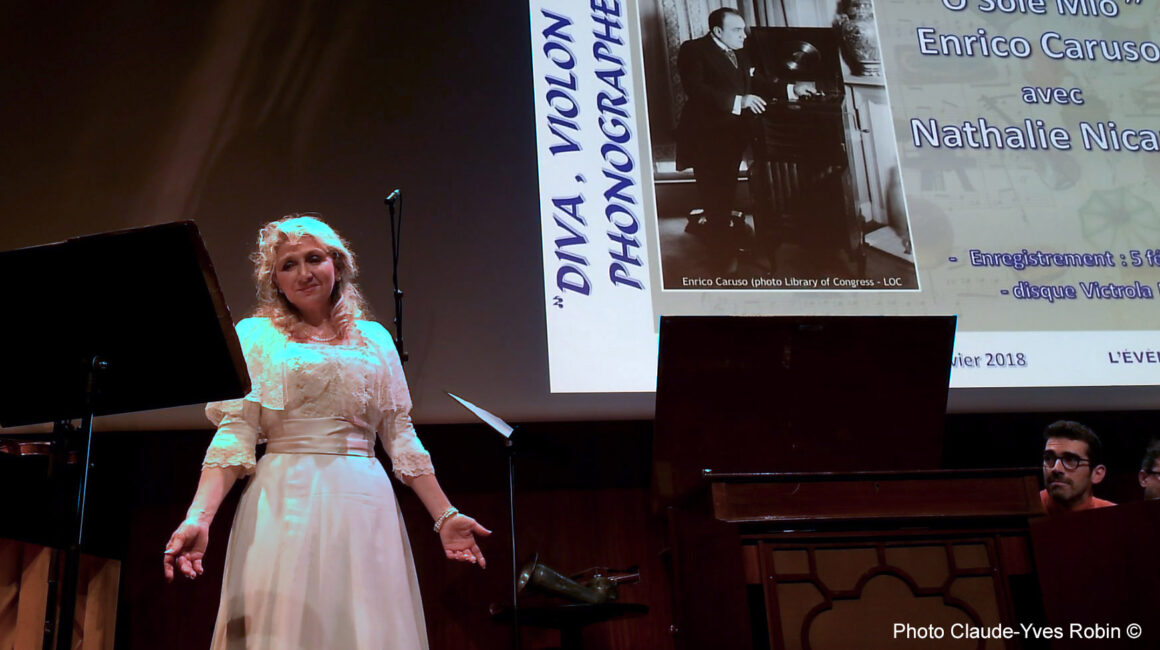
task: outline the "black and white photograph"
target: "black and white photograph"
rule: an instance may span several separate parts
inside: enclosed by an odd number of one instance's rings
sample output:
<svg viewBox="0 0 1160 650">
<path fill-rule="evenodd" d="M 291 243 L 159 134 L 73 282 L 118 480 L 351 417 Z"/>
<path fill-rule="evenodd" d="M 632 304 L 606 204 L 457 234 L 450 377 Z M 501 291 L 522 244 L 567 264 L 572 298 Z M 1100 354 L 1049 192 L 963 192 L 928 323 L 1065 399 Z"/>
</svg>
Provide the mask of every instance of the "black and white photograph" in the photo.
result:
<svg viewBox="0 0 1160 650">
<path fill-rule="evenodd" d="M 738 0 L 642 0 L 639 5 L 656 199 L 662 290 L 917 290 L 918 283 L 872 0 Z"/>
</svg>

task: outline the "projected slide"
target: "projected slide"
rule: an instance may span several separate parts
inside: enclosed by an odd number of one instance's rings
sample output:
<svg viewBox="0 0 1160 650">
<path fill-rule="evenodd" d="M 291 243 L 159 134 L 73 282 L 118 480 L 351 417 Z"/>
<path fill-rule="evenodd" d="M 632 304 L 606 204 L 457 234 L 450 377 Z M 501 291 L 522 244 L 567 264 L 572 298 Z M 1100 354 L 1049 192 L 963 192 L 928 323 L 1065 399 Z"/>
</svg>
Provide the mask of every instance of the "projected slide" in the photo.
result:
<svg viewBox="0 0 1160 650">
<path fill-rule="evenodd" d="M 650 391 L 655 388 L 657 319 L 662 315 L 958 314 L 951 387 L 1104 386 L 1160 384 L 1160 336 L 1156 332 L 1160 285 L 1160 130 L 1160 48 L 1153 33 L 1159 22 L 1154 0 L 742 0 L 724 5 L 704 0 L 593 1 L 531 0 L 530 11 L 551 390 L 558 392 Z"/>
</svg>

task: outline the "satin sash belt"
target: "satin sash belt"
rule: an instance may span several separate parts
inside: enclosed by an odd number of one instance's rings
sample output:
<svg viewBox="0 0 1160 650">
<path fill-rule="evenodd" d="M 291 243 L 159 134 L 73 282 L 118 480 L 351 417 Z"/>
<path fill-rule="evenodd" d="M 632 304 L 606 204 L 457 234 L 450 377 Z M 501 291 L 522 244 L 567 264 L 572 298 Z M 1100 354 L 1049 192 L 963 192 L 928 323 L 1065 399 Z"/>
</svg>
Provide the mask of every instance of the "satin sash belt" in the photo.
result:
<svg viewBox="0 0 1160 650">
<path fill-rule="evenodd" d="M 348 421 L 337 418 L 285 419 L 278 428 L 271 433 L 266 453 L 315 454 L 326 454 L 370 457 L 374 455 L 374 434 Z"/>
</svg>

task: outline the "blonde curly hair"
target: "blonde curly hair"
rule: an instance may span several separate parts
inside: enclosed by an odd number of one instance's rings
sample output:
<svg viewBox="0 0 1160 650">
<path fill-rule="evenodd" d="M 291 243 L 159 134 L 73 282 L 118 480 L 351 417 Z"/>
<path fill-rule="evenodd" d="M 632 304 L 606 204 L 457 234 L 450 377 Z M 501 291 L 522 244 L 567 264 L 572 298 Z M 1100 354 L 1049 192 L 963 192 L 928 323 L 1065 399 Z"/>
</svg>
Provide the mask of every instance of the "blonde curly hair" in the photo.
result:
<svg viewBox="0 0 1160 650">
<path fill-rule="evenodd" d="M 335 268 L 335 285 L 330 298 L 332 319 L 340 336 L 346 338 L 352 331 L 356 320 L 369 318 L 369 311 L 356 280 L 358 272 L 355 256 L 346 240 L 342 237 L 316 213 L 292 213 L 263 226 L 258 235 L 257 248 L 250 258 L 253 263 L 258 304 L 253 315 L 269 318 L 278 329 L 296 339 L 306 339 L 305 324 L 298 310 L 279 289 L 275 279 L 278 247 L 286 243 L 295 244 L 305 237 L 311 237 L 318 241 L 331 257 Z"/>
</svg>

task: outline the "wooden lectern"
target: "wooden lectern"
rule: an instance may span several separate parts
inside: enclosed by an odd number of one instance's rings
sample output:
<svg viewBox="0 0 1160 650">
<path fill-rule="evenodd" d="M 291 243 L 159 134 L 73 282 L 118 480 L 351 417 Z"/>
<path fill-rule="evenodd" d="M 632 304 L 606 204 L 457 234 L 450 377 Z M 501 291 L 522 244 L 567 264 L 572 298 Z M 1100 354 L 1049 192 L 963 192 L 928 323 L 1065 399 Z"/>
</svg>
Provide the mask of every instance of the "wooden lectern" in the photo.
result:
<svg viewBox="0 0 1160 650">
<path fill-rule="evenodd" d="M 793 649 L 917 647 L 895 635 L 894 624 L 979 627 L 1016 623 L 1010 578 L 1031 574 L 1027 518 L 1041 513 L 1036 468 L 993 470 L 941 470 L 941 444 L 954 329 L 954 317 L 667 317 L 662 319 L 654 447 L 654 505 L 667 516 L 673 574 L 675 639 L 678 648 Z"/>
</svg>

